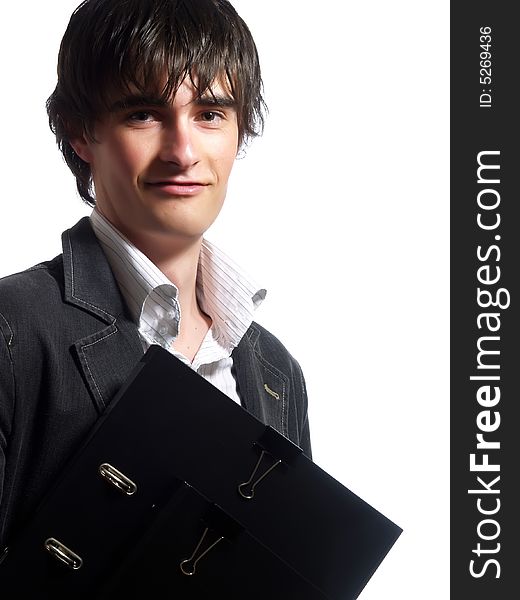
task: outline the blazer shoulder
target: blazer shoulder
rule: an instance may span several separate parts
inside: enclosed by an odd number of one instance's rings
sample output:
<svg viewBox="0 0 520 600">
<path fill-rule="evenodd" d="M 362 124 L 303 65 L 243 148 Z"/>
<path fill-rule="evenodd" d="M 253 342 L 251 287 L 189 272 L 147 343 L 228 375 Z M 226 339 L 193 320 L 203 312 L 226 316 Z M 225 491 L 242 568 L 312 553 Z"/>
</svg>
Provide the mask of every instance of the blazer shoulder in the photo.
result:
<svg viewBox="0 0 520 600">
<path fill-rule="evenodd" d="M 13 340 L 14 331 L 36 331 L 47 327 L 46 321 L 49 315 L 55 314 L 57 308 L 63 304 L 64 290 L 64 282 L 62 257 L 60 255 L 49 261 L 40 263 L 24 271 L 6 276 L 0 279 L 0 330 L 7 340 Z"/>
<path fill-rule="evenodd" d="M 10 307 L 16 308 L 17 313 L 22 308 L 33 306 L 40 306 L 48 301 L 54 302 L 56 293 L 61 297 L 64 287 L 63 264 L 62 254 L 51 260 L 39 263 L 23 271 L 0 278 L 0 311 L 6 310 Z"/>
</svg>

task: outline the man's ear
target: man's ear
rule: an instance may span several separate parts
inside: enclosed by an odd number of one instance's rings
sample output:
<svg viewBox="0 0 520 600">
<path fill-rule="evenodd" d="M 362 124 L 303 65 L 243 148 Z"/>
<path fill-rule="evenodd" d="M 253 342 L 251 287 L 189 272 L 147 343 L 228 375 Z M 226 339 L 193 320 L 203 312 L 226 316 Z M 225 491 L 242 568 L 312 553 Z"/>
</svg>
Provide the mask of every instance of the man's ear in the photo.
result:
<svg viewBox="0 0 520 600">
<path fill-rule="evenodd" d="M 84 162 L 91 163 L 92 161 L 92 154 L 90 148 L 90 143 L 86 140 L 85 136 L 82 136 L 69 140 L 69 142 L 74 151 Z"/>
</svg>

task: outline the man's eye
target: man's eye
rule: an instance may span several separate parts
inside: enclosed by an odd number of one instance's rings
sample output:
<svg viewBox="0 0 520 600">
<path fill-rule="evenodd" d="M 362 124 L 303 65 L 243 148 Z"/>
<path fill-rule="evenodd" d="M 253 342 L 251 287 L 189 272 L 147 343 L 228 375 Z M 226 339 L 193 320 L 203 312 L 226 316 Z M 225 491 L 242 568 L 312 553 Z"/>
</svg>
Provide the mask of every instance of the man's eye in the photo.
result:
<svg viewBox="0 0 520 600">
<path fill-rule="evenodd" d="M 138 111 L 133 113 L 128 116 L 128 120 L 132 122 L 148 122 L 154 120 L 154 116 L 150 113 L 146 111 Z"/>
<path fill-rule="evenodd" d="M 206 111 L 201 114 L 201 120 L 208 123 L 215 123 L 219 122 L 222 118 L 222 116 L 220 113 L 213 111 Z"/>
</svg>

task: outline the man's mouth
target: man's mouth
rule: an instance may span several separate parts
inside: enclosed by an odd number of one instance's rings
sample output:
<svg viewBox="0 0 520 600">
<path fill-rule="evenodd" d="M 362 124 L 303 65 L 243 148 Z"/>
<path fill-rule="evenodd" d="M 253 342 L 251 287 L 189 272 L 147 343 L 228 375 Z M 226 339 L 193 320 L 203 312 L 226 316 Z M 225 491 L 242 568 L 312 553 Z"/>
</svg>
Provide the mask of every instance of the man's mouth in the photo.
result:
<svg viewBox="0 0 520 600">
<path fill-rule="evenodd" d="M 179 178 L 169 178 L 165 179 L 158 179 L 147 182 L 147 186 L 152 189 L 156 190 L 168 195 L 177 196 L 186 196 L 195 195 L 203 191 L 208 184 L 203 182 Z"/>
</svg>

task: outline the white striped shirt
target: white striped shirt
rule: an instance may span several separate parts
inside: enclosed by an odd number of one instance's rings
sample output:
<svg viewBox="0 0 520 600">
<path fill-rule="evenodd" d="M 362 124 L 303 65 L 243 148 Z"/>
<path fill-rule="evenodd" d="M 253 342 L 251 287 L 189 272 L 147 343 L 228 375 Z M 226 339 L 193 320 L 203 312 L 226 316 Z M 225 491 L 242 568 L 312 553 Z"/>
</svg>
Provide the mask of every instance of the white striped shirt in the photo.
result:
<svg viewBox="0 0 520 600">
<path fill-rule="evenodd" d="M 266 296 L 266 290 L 255 286 L 235 263 L 221 251 L 204 239 L 199 258 L 196 286 L 197 300 L 202 311 L 212 319 L 212 324 L 192 362 L 172 347 L 179 331 L 181 319 L 181 312 L 178 300 L 178 289 L 156 266 L 102 215 L 95 208 L 90 218 L 95 233 L 104 251 L 129 310 L 137 326 L 145 350 L 152 344 L 158 344 L 180 359 L 228 396 L 240 404 L 232 369 L 231 351 L 236 347 L 251 324 L 254 311 Z"/>
</svg>

